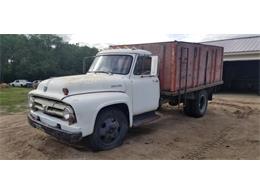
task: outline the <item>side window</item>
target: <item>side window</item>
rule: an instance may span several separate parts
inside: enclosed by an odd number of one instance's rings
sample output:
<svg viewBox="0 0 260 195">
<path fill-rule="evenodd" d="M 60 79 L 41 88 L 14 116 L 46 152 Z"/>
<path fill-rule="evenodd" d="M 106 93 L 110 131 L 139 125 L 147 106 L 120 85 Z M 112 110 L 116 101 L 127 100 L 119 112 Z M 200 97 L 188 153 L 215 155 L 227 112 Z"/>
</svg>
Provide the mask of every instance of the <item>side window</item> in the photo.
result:
<svg viewBox="0 0 260 195">
<path fill-rule="evenodd" d="M 139 56 L 137 60 L 136 65 L 134 71 L 134 75 L 150 75 L 151 71 L 151 57 L 147 56 Z"/>
<path fill-rule="evenodd" d="M 18 80 L 14 81 L 17 83 L 20 81 Z"/>
</svg>

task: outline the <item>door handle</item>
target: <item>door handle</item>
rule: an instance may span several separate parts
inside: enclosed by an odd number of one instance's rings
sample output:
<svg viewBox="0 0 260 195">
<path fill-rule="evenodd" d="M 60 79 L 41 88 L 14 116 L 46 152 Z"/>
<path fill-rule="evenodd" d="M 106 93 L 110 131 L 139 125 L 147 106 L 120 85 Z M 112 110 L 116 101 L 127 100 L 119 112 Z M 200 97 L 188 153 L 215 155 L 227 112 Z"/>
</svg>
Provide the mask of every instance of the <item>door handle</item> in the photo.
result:
<svg viewBox="0 0 260 195">
<path fill-rule="evenodd" d="M 156 83 L 160 81 L 158 79 L 154 79 L 153 82 L 157 82 Z"/>
</svg>

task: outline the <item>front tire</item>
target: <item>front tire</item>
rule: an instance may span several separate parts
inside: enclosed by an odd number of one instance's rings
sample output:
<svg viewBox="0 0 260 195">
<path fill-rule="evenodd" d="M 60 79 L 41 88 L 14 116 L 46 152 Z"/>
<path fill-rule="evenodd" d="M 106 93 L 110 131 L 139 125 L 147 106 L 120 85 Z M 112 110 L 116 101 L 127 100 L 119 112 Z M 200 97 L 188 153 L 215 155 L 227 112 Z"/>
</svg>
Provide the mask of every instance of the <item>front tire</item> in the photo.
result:
<svg viewBox="0 0 260 195">
<path fill-rule="evenodd" d="M 112 149 L 122 144 L 125 137 L 128 131 L 129 126 L 128 124 L 128 120 L 124 113 L 120 110 L 116 108 L 111 108 L 103 110 L 98 114 L 96 121 L 93 134 L 88 137 L 88 140 L 90 148 L 95 151 L 107 150 Z"/>
</svg>

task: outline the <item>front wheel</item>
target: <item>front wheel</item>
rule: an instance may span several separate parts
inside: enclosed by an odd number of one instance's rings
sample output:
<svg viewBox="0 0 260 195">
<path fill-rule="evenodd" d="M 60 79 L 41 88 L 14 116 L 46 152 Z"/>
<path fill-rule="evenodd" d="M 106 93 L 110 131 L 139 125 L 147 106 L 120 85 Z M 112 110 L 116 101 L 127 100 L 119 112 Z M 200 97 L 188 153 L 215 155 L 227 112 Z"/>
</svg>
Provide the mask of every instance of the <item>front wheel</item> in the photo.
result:
<svg viewBox="0 0 260 195">
<path fill-rule="evenodd" d="M 109 108 L 111 109 L 106 109 L 102 111 L 98 115 L 96 120 L 93 134 L 88 137 L 89 147 L 95 151 L 106 150 L 112 149 L 122 144 L 125 137 L 129 128 L 128 121 L 124 113 L 120 110 L 116 108 Z"/>
</svg>

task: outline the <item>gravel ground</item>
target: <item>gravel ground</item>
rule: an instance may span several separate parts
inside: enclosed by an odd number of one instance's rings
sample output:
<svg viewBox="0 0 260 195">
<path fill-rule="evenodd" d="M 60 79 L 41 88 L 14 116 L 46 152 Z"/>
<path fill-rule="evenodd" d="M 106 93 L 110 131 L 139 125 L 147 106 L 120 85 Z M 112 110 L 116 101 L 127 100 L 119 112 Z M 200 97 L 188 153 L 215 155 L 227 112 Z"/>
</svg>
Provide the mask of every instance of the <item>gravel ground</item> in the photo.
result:
<svg viewBox="0 0 260 195">
<path fill-rule="evenodd" d="M 20 113 L 8 115 L 1 114 L 0 119 L 0 159 L 260 159 L 260 100 L 259 96 L 253 95 L 229 94 L 220 94 L 215 96 L 213 101 L 209 103 L 208 111 L 205 117 L 197 119 L 185 116 L 180 109 L 168 106 L 164 106 L 159 113 L 162 117 L 157 121 L 129 131 L 127 138 L 122 146 L 112 150 L 99 152 L 95 153 L 87 149 L 79 149 L 60 142 L 48 135 L 40 131 L 29 126 L 26 117 L 26 113 Z"/>
</svg>

